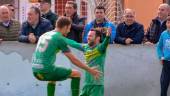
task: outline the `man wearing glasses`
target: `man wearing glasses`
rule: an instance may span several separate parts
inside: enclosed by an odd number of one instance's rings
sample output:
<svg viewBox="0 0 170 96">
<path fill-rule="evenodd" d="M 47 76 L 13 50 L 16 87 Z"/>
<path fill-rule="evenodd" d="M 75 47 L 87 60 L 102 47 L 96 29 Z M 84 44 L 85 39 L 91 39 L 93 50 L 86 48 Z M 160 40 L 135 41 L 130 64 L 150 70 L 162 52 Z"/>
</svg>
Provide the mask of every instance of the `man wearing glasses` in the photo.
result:
<svg viewBox="0 0 170 96">
<path fill-rule="evenodd" d="M 50 8 L 51 8 L 51 0 L 39 0 L 40 4 L 40 8 L 42 16 L 42 17 L 48 19 L 51 23 L 53 26 L 53 30 L 55 28 L 55 24 L 58 17 L 54 12 L 52 12 Z"/>
<path fill-rule="evenodd" d="M 125 9 L 123 17 L 124 21 L 122 23 L 118 24 L 116 31 L 116 34 L 115 43 L 128 45 L 131 44 L 141 44 L 144 36 L 144 29 L 143 25 L 142 25 L 135 21 L 135 14 L 134 10 L 130 9 Z"/>
<path fill-rule="evenodd" d="M 7 6 L 9 9 L 11 16 L 12 19 L 15 19 L 15 7 L 11 4 L 7 4 Z"/>
</svg>

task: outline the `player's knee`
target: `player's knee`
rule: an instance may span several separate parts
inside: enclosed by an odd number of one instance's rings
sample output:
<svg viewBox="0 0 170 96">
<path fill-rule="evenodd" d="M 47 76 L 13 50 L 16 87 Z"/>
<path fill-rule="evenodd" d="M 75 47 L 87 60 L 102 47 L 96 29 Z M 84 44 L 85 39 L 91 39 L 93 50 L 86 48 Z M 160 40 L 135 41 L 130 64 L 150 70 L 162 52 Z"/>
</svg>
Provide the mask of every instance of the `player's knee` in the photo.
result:
<svg viewBox="0 0 170 96">
<path fill-rule="evenodd" d="M 56 81 L 48 81 L 48 84 L 56 84 Z"/>
<path fill-rule="evenodd" d="M 76 70 L 72 70 L 71 77 L 81 77 L 81 73 L 80 72 Z"/>
</svg>

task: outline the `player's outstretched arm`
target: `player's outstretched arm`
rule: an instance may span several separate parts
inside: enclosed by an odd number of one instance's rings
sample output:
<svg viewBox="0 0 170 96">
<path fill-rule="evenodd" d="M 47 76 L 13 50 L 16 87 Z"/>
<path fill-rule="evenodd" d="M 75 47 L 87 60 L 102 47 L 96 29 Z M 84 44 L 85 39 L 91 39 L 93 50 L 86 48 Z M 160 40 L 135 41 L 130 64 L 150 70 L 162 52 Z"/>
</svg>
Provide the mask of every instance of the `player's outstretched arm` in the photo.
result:
<svg viewBox="0 0 170 96">
<path fill-rule="evenodd" d="M 99 79 L 99 78 L 102 73 L 101 72 L 96 69 L 98 68 L 93 68 L 95 67 L 91 68 L 85 64 L 83 63 L 79 60 L 70 52 L 65 52 L 65 54 L 64 52 L 65 56 L 67 56 L 74 65 L 78 66 L 78 67 L 83 69 L 87 71 L 93 75 L 95 79 Z"/>
</svg>

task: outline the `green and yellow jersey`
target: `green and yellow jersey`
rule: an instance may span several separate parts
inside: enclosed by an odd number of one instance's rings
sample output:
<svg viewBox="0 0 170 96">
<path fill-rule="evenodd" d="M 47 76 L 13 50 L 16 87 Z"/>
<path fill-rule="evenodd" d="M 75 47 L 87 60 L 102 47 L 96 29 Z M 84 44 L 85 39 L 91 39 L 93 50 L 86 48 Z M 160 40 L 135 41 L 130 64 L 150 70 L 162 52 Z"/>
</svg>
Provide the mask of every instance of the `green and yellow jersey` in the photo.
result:
<svg viewBox="0 0 170 96">
<path fill-rule="evenodd" d="M 88 64 L 88 66 L 92 67 L 96 66 L 97 67 L 99 71 L 103 72 L 103 73 L 99 80 L 95 80 L 93 76 L 90 73 L 86 72 L 85 73 L 85 79 L 84 84 L 87 85 L 104 85 L 104 67 L 106 54 L 106 50 L 109 43 L 109 37 L 106 37 L 104 41 L 101 43 L 97 45 L 92 48 L 87 44 L 81 44 L 74 41 L 73 40 L 65 39 L 68 45 L 69 45 L 74 48 L 78 49 L 84 52 L 85 59 L 87 64 Z"/>
</svg>

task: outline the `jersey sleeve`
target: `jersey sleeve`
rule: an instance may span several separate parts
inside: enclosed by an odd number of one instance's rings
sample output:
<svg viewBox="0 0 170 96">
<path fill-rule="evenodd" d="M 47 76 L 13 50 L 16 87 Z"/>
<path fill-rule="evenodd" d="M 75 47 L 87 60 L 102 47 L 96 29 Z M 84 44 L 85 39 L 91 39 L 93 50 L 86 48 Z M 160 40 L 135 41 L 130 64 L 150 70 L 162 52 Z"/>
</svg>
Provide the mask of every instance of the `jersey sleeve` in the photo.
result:
<svg viewBox="0 0 170 96">
<path fill-rule="evenodd" d="M 63 38 L 61 38 L 57 40 L 57 45 L 63 53 L 68 52 L 70 52 L 70 50 L 67 44 Z"/>
<path fill-rule="evenodd" d="M 66 43 L 70 46 L 81 51 L 84 51 L 83 45 L 82 44 L 70 39 L 66 38 L 65 39 Z"/>
<path fill-rule="evenodd" d="M 111 36 L 106 36 L 103 42 L 99 45 L 98 50 L 101 52 L 105 52 L 109 43 L 110 37 Z"/>
</svg>

